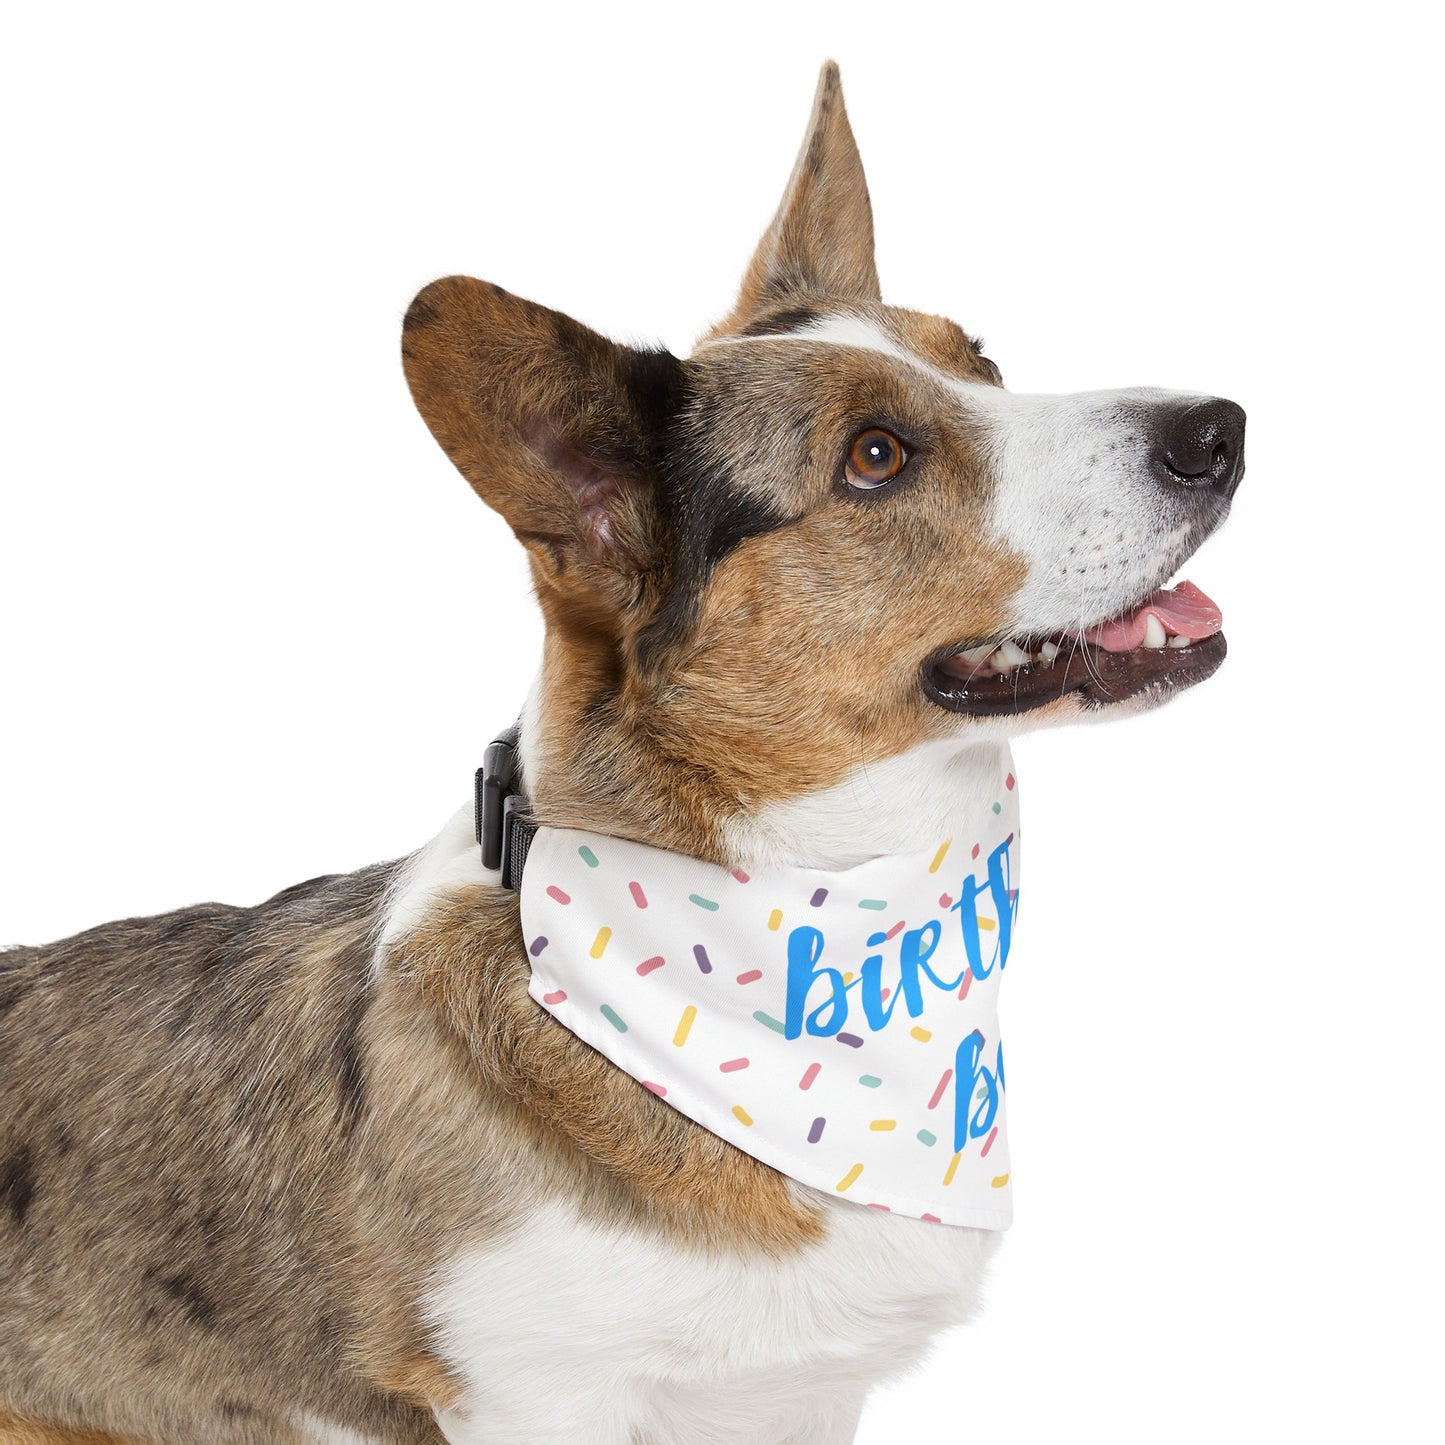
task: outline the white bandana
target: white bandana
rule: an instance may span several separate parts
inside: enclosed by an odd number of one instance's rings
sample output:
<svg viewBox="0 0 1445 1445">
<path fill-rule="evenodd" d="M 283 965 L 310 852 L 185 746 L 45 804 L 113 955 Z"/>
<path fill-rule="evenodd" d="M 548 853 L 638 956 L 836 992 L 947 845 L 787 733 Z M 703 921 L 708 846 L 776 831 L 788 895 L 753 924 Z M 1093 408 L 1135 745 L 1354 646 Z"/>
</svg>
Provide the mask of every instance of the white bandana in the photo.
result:
<svg viewBox="0 0 1445 1445">
<path fill-rule="evenodd" d="M 945 1224 L 1004 1230 L 1012 1219 L 1004 1103 L 1005 1080 L 995 1004 L 1018 906 L 1018 795 L 1004 748 L 995 793 L 978 817 L 960 817 L 953 833 L 914 853 L 884 856 L 841 871 L 786 867 L 752 875 L 614 838 L 567 829 L 539 828 L 527 856 L 521 894 L 523 930 L 532 959 L 531 996 L 570 1030 L 692 1120 L 793 1179 L 841 1199 Z"/>
</svg>

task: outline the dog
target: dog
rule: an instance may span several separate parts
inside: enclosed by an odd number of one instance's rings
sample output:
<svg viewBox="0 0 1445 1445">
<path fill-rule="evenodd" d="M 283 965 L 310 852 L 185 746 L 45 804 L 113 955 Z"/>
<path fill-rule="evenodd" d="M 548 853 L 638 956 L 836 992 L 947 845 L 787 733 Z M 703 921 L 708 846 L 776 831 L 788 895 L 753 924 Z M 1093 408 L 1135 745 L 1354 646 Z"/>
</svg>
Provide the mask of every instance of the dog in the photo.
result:
<svg viewBox="0 0 1445 1445">
<path fill-rule="evenodd" d="M 917 1202 L 881 1208 L 854 1172 L 824 1188 L 749 1144 L 768 1092 L 702 1126 L 653 1078 L 636 1076 L 553 1012 L 549 951 L 514 883 L 548 837 L 620 847 L 734 887 L 891 865 L 1013 800 L 1006 739 L 1031 727 L 1140 712 L 1209 677 L 1226 653 L 1217 610 L 1197 588 L 1164 584 L 1225 517 L 1243 472 L 1244 412 L 1223 399 L 1142 388 L 1054 397 L 1012 395 L 979 344 L 949 320 L 883 305 L 875 269 L 869 196 L 834 65 L 827 64 L 783 201 L 747 270 L 736 305 L 687 358 L 616 344 L 565 316 L 469 277 L 435 281 L 414 298 L 403 323 L 403 366 L 418 409 L 451 460 L 525 547 L 546 627 L 544 657 L 516 735 L 497 744 L 482 786 L 480 851 L 469 808 L 411 857 L 297 885 L 252 908 L 207 904 L 0 956 L 0 1441 L 57 1442 L 374 1442 L 838 1445 L 852 1439 L 870 1386 L 919 1358 L 936 1332 L 970 1317 L 1006 1211 L 987 1207 L 1005 1178 L 1001 1142 L 980 1173 L 980 1224 L 944 1221 Z M 801 992 L 757 1039 L 852 1044 L 839 1011 L 882 1028 L 890 994 L 872 954 L 860 976 L 822 962 L 823 931 L 792 928 Z M 973 1051 L 969 1089 L 959 1061 L 953 1166 L 996 1134 L 1004 1068 Z M 966 911 L 982 991 L 1017 898 L 1003 841 L 992 912 Z M 900 935 L 913 960 L 892 1003 L 922 1017 L 922 990 L 953 989 L 923 927 Z M 946 905 L 971 876 L 950 864 L 926 885 Z M 603 977 L 603 929 L 575 977 Z"/>
</svg>

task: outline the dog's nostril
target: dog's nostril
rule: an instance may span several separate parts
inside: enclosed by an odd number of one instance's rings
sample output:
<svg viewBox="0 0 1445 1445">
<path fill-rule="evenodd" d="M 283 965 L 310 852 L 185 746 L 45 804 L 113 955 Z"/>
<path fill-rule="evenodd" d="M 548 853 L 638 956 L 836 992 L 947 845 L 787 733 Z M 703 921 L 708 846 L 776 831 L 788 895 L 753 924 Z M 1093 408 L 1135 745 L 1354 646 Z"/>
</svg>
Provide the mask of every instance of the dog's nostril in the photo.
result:
<svg viewBox="0 0 1445 1445">
<path fill-rule="evenodd" d="M 1161 480 L 1172 485 L 1231 496 L 1242 476 L 1245 413 L 1235 403 L 1219 398 L 1165 402 L 1159 409 L 1156 420 Z"/>
</svg>

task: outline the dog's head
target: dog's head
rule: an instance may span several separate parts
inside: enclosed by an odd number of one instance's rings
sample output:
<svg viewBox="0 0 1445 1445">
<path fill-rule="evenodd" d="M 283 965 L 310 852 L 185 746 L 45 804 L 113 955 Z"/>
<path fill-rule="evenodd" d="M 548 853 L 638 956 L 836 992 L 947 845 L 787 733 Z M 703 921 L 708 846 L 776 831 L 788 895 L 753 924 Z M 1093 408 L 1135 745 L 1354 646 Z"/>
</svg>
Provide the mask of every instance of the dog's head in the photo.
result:
<svg viewBox="0 0 1445 1445">
<path fill-rule="evenodd" d="M 1158 590 L 1225 516 L 1243 471 L 1244 413 L 1228 400 L 1147 389 L 1030 397 L 1006 392 L 997 368 L 953 321 L 883 305 L 874 264 L 870 201 L 834 67 L 824 67 L 807 135 L 779 210 L 749 266 L 735 310 L 685 359 L 616 344 L 565 316 L 468 277 L 440 280 L 421 291 L 406 316 L 402 355 L 417 407 L 447 454 L 527 548 L 549 632 L 536 723 L 534 794 L 558 822 L 597 823 L 679 847 L 716 852 L 714 821 L 828 789 L 857 769 L 931 742 L 969 742 L 1043 723 L 1140 709 L 1208 677 L 1225 655 L 1217 610 L 1197 589 Z"/>
</svg>

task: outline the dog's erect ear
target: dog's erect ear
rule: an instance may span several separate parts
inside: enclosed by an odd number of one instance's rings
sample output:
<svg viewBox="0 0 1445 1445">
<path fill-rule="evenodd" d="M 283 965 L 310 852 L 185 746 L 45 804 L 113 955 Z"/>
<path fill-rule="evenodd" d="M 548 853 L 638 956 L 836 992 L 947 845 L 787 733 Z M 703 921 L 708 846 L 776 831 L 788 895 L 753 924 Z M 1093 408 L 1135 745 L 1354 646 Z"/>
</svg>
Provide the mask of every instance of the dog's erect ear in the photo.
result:
<svg viewBox="0 0 1445 1445">
<path fill-rule="evenodd" d="M 582 592 L 616 608 L 638 595 L 637 578 L 655 565 L 660 550 L 657 487 L 662 439 L 679 399 L 682 364 L 665 350 L 643 351 L 614 343 L 569 317 L 505 292 L 502 288 L 467 277 L 451 277 L 429 284 L 413 301 L 404 320 L 402 348 L 405 372 L 416 405 L 439 444 L 485 502 L 501 513 L 536 561 L 539 583 Z"/>
<path fill-rule="evenodd" d="M 880 302 L 881 294 L 875 266 L 872 214 L 864 170 L 845 110 L 838 67 L 831 60 L 823 66 L 806 136 L 781 203 L 750 264 L 733 312 L 710 335 L 718 336 L 737 331 L 762 312 L 786 307 L 790 298 L 810 295 L 838 300 Z"/>
</svg>

